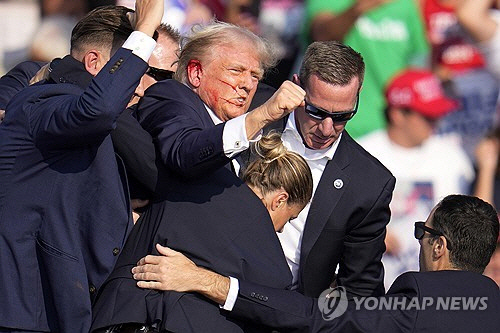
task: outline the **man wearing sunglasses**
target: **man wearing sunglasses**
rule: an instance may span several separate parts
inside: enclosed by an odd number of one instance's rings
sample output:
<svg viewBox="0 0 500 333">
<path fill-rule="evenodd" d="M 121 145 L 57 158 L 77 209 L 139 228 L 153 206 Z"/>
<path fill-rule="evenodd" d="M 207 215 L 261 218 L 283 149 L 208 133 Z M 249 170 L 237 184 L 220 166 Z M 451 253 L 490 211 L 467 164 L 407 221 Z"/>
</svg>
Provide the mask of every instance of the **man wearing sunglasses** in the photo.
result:
<svg viewBox="0 0 500 333">
<path fill-rule="evenodd" d="M 315 192 L 312 202 L 306 206 L 296 219 L 289 222 L 279 236 L 282 247 L 293 276 L 293 288 L 308 296 L 317 297 L 333 283 L 344 286 L 350 295 L 368 296 L 384 294 L 383 268 L 380 260 L 385 249 L 384 243 L 385 229 L 390 217 L 389 203 L 396 180 L 383 165 L 359 146 L 344 130 L 347 121 L 355 116 L 364 73 L 364 63 L 361 55 L 349 47 L 334 41 L 312 43 L 307 49 L 299 75 L 294 76 L 293 81 L 306 92 L 305 104 L 299 104 L 285 121 L 277 122 L 272 126 L 283 132 L 282 139 L 288 148 L 304 157 L 312 170 Z"/>
<path fill-rule="evenodd" d="M 385 97 L 387 105 L 385 112 L 388 125 L 386 129 L 376 131 L 358 140 L 363 147 L 377 158 L 393 173 L 397 180 L 391 207 L 391 220 L 387 227 L 386 250 L 382 259 L 385 270 L 385 285 L 387 289 L 397 277 L 404 272 L 418 269 L 417 255 L 419 250 L 418 245 L 411 241 L 411 221 L 423 219 L 439 199 L 450 193 L 468 193 L 470 184 L 474 176 L 473 168 L 464 150 L 454 138 L 435 134 L 434 130 L 439 120 L 457 109 L 457 103 L 445 95 L 438 79 L 432 72 L 423 69 L 409 68 L 400 72 L 391 79 L 386 89 Z"/>
<path fill-rule="evenodd" d="M 293 275 L 294 288 L 305 295 L 317 297 L 332 284 L 336 283 L 345 287 L 349 295 L 369 296 L 383 294 L 383 269 L 380 259 L 385 249 L 384 245 L 385 229 L 390 217 L 389 204 L 394 186 L 395 180 L 387 169 L 358 145 L 344 129 L 348 121 L 356 116 L 359 103 L 359 96 L 364 76 L 364 63 L 360 54 L 349 47 L 335 41 L 313 42 L 306 51 L 299 74 L 294 76 L 293 81 L 306 91 L 305 105 L 297 107 L 284 124 L 282 138 L 288 148 L 304 157 L 312 170 L 315 193 L 311 203 L 293 220 L 287 224 L 279 237 Z"/>
<path fill-rule="evenodd" d="M 284 332 L 465 332 L 497 332 L 500 325 L 500 292 L 495 282 L 481 274 L 495 251 L 499 230 L 498 214 L 491 205 L 476 197 L 461 195 L 448 195 L 434 208 L 425 222 L 415 222 L 414 235 L 420 246 L 420 272 L 407 272 L 398 277 L 385 296 L 377 298 L 371 297 L 369 302 L 364 303 L 363 299 L 357 298 L 335 317 L 323 319 L 337 309 L 331 304 L 341 304 L 335 299 L 331 299 L 330 308 L 320 307 L 325 302 L 320 299 L 306 297 L 293 291 L 268 288 L 245 281 L 240 281 L 237 299 L 230 315 L 236 318 L 244 318 L 273 327 Z M 159 290 L 195 291 L 221 304 L 226 301 L 230 285 L 229 278 L 196 266 L 180 253 L 164 247 L 163 267 L 166 271 Z M 326 297 L 336 296 L 331 291 Z M 373 304 L 384 305 L 374 307 Z"/>
</svg>

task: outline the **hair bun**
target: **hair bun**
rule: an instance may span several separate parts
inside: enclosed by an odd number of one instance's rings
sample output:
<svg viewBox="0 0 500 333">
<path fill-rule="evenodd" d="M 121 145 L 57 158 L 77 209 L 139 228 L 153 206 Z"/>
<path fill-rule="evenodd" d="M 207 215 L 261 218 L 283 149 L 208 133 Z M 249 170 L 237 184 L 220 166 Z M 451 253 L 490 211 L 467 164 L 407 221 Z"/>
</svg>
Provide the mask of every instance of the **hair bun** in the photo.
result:
<svg viewBox="0 0 500 333">
<path fill-rule="evenodd" d="M 258 155 L 263 159 L 265 163 L 270 163 L 276 160 L 285 156 L 287 152 L 287 148 L 283 144 L 280 134 L 275 132 L 274 132 L 262 137 L 255 145 L 255 150 Z"/>
</svg>

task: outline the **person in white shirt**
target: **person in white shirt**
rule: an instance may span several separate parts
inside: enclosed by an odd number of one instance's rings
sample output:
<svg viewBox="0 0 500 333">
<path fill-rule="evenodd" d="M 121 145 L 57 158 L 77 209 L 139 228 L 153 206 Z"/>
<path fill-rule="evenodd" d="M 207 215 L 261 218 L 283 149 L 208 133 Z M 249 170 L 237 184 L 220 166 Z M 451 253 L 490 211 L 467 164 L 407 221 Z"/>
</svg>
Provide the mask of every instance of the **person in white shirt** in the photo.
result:
<svg viewBox="0 0 500 333">
<path fill-rule="evenodd" d="M 416 220 L 423 220 L 428 212 L 446 195 L 456 193 L 467 194 L 474 175 L 472 165 L 457 139 L 451 136 L 439 136 L 432 133 L 440 118 L 456 109 L 457 103 L 445 96 L 438 80 L 432 73 L 426 70 L 410 68 L 398 73 L 390 82 L 386 90 L 386 116 L 388 125 L 386 130 L 380 130 L 360 138 L 359 142 L 365 149 L 376 157 L 393 173 L 397 180 L 391 204 L 392 217 L 387 229 L 386 245 L 387 249 L 382 260 L 385 270 L 385 285 L 387 289 L 401 273 L 412 270 L 418 270 L 418 244 L 411 236 L 412 223 Z"/>
<path fill-rule="evenodd" d="M 311 169 L 314 183 L 314 195 L 312 200 L 298 216 L 287 224 L 279 238 L 293 276 L 293 288 L 309 296 L 317 296 L 334 282 L 346 287 L 348 293 L 362 296 L 383 295 L 383 268 L 380 260 L 384 251 L 385 228 L 390 218 L 389 204 L 395 180 L 386 168 L 357 144 L 344 129 L 345 125 L 357 113 L 358 97 L 364 77 L 364 63 L 361 55 L 349 47 L 335 41 L 311 43 L 306 53 L 299 75 L 295 75 L 293 87 L 302 87 L 306 100 L 293 107 L 293 111 L 280 128 L 285 146 L 304 157 Z M 225 155 L 231 157 L 245 149 L 248 141 L 242 138 L 231 140 L 233 150 Z M 240 133 L 229 129 L 230 124 L 246 115 L 231 119 L 225 123 L 224 136 L 228 133 L 234 135 Z M 208 162 L 218 156 L 216 150 L 203 159 Z M 207 164 L 197 163 L 202 172 L 207 172 Z M 179 170 L 185 176 L 189 168 L 184 167 Z M 248 124 L 251 113 L 247 113 L 246 120 Z M 274 96 L 268 103 L 277 101 Z M 179 153 L 171 156 L 186 156 Z M 197 161 L 197 155 L 192 159 Z"/>
</svg>

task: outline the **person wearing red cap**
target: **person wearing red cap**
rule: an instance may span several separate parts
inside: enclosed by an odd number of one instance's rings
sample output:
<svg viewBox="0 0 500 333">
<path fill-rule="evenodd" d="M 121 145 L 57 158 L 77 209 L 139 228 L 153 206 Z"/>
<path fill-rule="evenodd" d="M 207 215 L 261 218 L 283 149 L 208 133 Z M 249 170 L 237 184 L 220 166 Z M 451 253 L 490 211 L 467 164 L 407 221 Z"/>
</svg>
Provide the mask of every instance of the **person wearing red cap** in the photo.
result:
<svg viewBox="0 0 500 333">
<path fill-rule="evenodd" d="M 360 139 L 359 143 L 386 166 L 393 174 L 397 180 L 391 204 L 392 217 L 387 229 L 386 244 L 387 248 L 382 260 L 385 268 L 385 286 L 390 286 L 396 277 L 404 272 L 418 269 L 418 243 L 411 239 L 411 223 L 415 220 L 423 220 L 430 209 L 445 195 L 453 193 L 468 193 L 470 183 L 474 175 L 471 163 L 456 137 L 435 135 L 434 130 L 439 120 L 444 116 L 455 110 L 458 106 L 457 102 L 445 96 L 439 81 L 430 71 L 410 68 L 397 74 L 390 82 L 385 91 L 387 128 L 372 133 Z"/>
</svg>

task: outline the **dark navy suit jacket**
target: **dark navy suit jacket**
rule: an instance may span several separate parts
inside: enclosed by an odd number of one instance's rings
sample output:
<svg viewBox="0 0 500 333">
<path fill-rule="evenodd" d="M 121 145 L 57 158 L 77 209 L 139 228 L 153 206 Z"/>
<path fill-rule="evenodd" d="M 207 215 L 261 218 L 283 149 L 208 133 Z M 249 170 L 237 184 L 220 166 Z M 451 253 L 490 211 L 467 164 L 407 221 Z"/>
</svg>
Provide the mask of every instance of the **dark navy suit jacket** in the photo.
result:
<svg viewBox="0 0 500 333">
<path fill-rule="evenodd" d="M 495 282 L 480 274 L 463 271 L 439 271 L 421 273 L 415 272 L 404 273 L 396 279 L 386 296 L 379 298 L 381 304 L 396 304 L 395 299 L 407 305 L 387 309 L 387 305 L 381 306 L 381 310 L 375 310 L 373 300 L 356 310 L 356 302 L 350 302 L 346 312 L 337 318 L 330 320 L 324 320 L 317 299 L 306 297 L 296 292 L 267 288 L 240 280 L 240 293 L 231 315 L 256 321 L 276 328 L 283 332 L 350 332 L 355 333 L 374 332 L 483 332 L 494 333 L 500 330 L 500 292 Z"/>
<path fill-rule="evenodd" d="M 126 167 L 126 174 L 127 178 L 122 180 L 128 183 L 131 199 L 149 199 L 154 191 L 157 181 L 157 168 L 155 162 L 155 149 L 150 135 L 140 125 L 135 117 L 136 104 L 128 108 L 120 114 L 116 121 L 116 127 L 111 133 L 114 148 L 120 163 L 124 163 Z M 17 65 L 6 74 L 0 78 L 0 109 L 4 109 L 12 97 L 20 91 L 28 86 L 31 79 L 45 63 L 41 62 L 26 61 Z M 55 59 L 50 65 L 53 71 L 57 69 L 58 59 Z"/>
<path fill-rule="evenodd" d="M 222 146 L 222 132 L 224 124 L 215 126 L 200 98 L 186 86 L 176 81 L 171 80 L 157 83 L 149 89 L 140 103 L 138 112 L 141 123 L 153 136 L 161 163 L 165 168 L 160 178 L 156 199 L 135 226 L 113 272 L 100 293 L 94 308 L 95 316 L 93 325 L 95 329 L 126 322 L 158 323 L 160 328 L 173 332 L 240 332 L 256 328 L 251 325 L 227 319 L 216 304 L 193 294 L 166 293 L 139 289 L 135 284 L 130 270 L 141 257 L 151 253 L 156 254 L 155 243 L 166 245 L 185 253 L 198 264 L 237 277 L 242 277 L 271 286 L 285 288 L 291 284 L 291 275 L 268 213 L 261 201 L 228 167 L 229 160 L 224 154 Z"/>
<path fill-rule="evenodd" d="M 395 184 L 395 178 L 379 161 L 367 152 L 344 131 L 333 159 L 327 163 L 313 197 L 302 237 L 301 254 L 299 269 L 299 291 L 307 296 L 317 297 L 332 283 L 337 265 L 339 265 L 337 283 L 345 287 L 350 295 L 371 296 L 384 295 L 382 255 L 385 250 L 385 228 L 390 218 L 389 206 Z"/>
<path fill-rule="evenodd" d="M 20 63 L 13 68 L 3 76 L 0 79 L 0 111 L 1 109 L 5 110 L 6 107 L 11 98 L 21 90 L 29 85 L 29 82 L 31 79 L 40 69 L 46 63 L 42 62 L 26 61 L 21 63 Z"/>
<path fill-rule="evenodd" d="M 5 120 L 0 126 L 0 246 L 0 294 L 2 298 L 2 310 L 0 314 L 0 326 L 26 330 L 64 332 L 88 332 L 91 319 L 91 297 L 109 274 L 131 226 L 129 203 L 126 186 L 119 178 L 124 166 L 117 164 L 109 132 L 114 128 L 116 119 L 124 109 L 148 64 L 127 50 L 121 48 L 93 80 L 81 64 L 72 58 L 63 59 L 77 69 L 54 71 L 47 83 L 25 88 L 8 103 Z"/>
<path fill-rule="evenodd" d="M 347 288 L 349 296 L 380 296 L 384 294 L 383 280 L 384 274 L 381 258 L 385 248 L 385 228 L 390 218 L 389 206 L 395 184 L 395 178 L 378 160 L 367 152 L 344 131 L 333 159 L 327 163 L 311 202 L 302 238 L 298 283 L 298 291 L 307 296 L 318 297 L 336 278 L 336 283 Z M 284 131 L 287 119 L 282 119 L 264 130 Z M 244 165 L 253 159 L 247 150 L 240 155 L 239 159 Z M 339 265 L 338 276 L 334 275 L 338 264 Z"/>
</svg>

